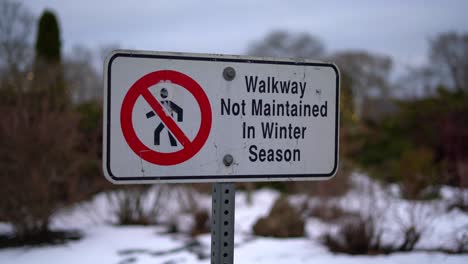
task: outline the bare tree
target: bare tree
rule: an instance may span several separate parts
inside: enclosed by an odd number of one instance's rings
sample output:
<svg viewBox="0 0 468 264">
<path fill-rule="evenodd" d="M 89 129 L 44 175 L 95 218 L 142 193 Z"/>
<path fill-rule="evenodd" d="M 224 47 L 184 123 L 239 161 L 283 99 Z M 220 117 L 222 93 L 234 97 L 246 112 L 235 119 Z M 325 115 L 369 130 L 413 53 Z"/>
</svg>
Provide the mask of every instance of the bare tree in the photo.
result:
<svg viewBox="0 0 468 264">
<path fill-rule="evenodd" d="M 93 52 L 87 48 L 82 46 L 74 46 L 71 55 L 66 58 L 63 67 L 67 84 L 71 93 L 72 100 L 76 103 L 79 102 L 101 99 L 102 95 L 102 85 L 101 77 L 92 64 L 94 59 Z"/>
<path fill-rule="evenodd" d="M 438 35 L 430 43 L 430 54 L 431 66 L 437 73 L 444 84 L 447 81 L 458 90 L 468 90 L 468 33 L 460 34 L 453 32 L 449 32 Z"/>
<path fill-rule="evenodd" d="M 306 33 L 291 33 L 284 31 L 273 31 L 264 38 L 263 40 L 253 43 L 247 52 L 247 54 L 257 56 L 283 57 L 315 59 L 319 59 L 323 56 L 325 48 L 321 41 L 317 38 Z"/>
<path fill-rule="evenodd" d="M 440 81 L 435 74 L 434 69 L 431 69 L 429 66 L 426 65 L 422 66 L 409 66 L 405 67 L 405 72 L 397 81 L 396 86 L 400 96 L 412 99 L 420 98 L 434 93 L 435 89 Z"/>
<path fill-rule="evenodd" d="M 330 59 L 336 63 L 342 73 L 350 78 L 351 89 L 354 100 L 354 106 L 357 116 L 361 116 L 361 109 L 364 101 L 371 96 L 377 96 L 387 98 L 390 92 L 390 87 L 389 78 L 392 68 L 393 63 L 390 57 L 370 53 L 363 51 L 347 51 L 334 54 Z"/>
<path fill-rule="evenodd" d="M 30 43 L 32 34 L 31 34 L 34 24 L 34 18 L 32 15 L 20 2 L 7 0 L 0 0 L 0 62 L 6 69 L 9 75 L 18 73 L 31 63 L 32 54 L 31 45 Z"/>
<path fill-rule="evenodd" d="M 365 94 L 371 92 L 381 93 L 383 95 L 387 95 L 389 87 L 389 76 L 392 69 L 393 63 L 390 57 L 383 55 L 369 53 L 365 51 L 348 51 L 336 53 L 332 57 L 333 61 L 339 65 L 341 71 L 343 71 L 349 74 L 353 80 L 353 88 L 355 93 L 360 93 Z"/>
<path fill-rule="evenodd" d="M 103 67 L 102 67 L 105 60 L 113 50 L 121 49 L 120 45 L 116 44 L 106 44 L 108 45 L 103 45 L 98 48 L 96 57 L 98 60 L 98 66 L 99 74 L 103 75 Z"/>
</svg>

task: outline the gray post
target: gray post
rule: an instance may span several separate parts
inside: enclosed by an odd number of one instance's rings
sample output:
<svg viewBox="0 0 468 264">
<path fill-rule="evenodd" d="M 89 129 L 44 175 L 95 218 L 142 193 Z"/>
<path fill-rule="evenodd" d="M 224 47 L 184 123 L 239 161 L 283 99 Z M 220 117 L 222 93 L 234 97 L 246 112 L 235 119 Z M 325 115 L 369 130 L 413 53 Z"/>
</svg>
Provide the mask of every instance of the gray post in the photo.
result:
<svg viewBox="0 0 468 264">
<path fill-rule="evenodd" d="M 212 240 L 211 249 L 211 264 L 233 264 L 234 242 L 234 230 L 235 196 L 235 183 L 214 183 L 212 193 L 212 207 L 211 242 Z"/>
</svg>

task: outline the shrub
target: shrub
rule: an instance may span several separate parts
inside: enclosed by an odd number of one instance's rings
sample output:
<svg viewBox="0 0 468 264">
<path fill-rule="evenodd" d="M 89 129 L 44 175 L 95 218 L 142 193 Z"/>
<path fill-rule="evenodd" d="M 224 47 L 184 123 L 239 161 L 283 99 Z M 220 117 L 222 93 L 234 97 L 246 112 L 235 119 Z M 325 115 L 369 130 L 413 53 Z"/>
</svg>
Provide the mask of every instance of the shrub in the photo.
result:
<svg viewBox="0 0 468 264">
<path fill-rule="evenodd" d="M 102 104 L 92 101 L 79 104 L 74 108 L 79 117 L 79 129 L 82 139 L 79 146 L 79 150 L 82 158 L 78 169 L 80 176 L 75 184 L 79 195 L 75 200 L 80 200 L 88 198 L 98 192 L 116 188 L 115 186 L 109 183 L 104 177 L 102 173 Z"/>
<path fill-rule="evenodd" d="M 11 223 L 14 227 L 16 236 L 24 237 L 40 233 L 47 233 L 49 229 L 49 221 L 53 213 L 66 204 L 73 191 L 70 184 L 76 176 L 78 158 L 76 148 L 79 142 L 78 120 L 75 114 L 69 111 L 56 111 L 49 108 L 46 100 L 39 101 L 31 95 L 25 96 L 13 104 L 9 104 L 0 106 L 0 139 L 0 165 L 2 169 L 0 173 L 0 188 L 3 198 L 0 204 L 0 215 L 2 219 Z"/>
<path fill-rule="evenodd" d="M 456 208 L 462 211 L 467 212 L 468 212 L 468 190 L 465 190 L 465 188 L 462 188 L 460 186 L 456 192 L 455 196 L 450 203 L 449 207 L 447 208 L 450 210 L 452 210 Z"/>
<path fill-rule="evenodd" d="M 121 225 L 147 225 L 156 224 L 158 220 L 158 217 L 162 209 L 162 201 L 166 198 L 167 192 L 167 188 L 163 185 L 159 185 L 158 188 L 151 188 L 151 186 L 146 186 L 137 185 L 131 186 L 124 187 L 118 190 L 107 193 L 107 197 L 114 209 L 114 213 L 116 218 L 116 224 Z"/>
<path fill-rule="evenodd" d="M 468 225 L 464 225 L 466 226 L 463 226 L 454 232 L 455 243 L 455 248 L 454 252 L 460 254 L 464 253 L 468 253 Z"/>
<path fill-rule="evenodd" d="M 330 231 L 321 238 L 323 242 L 331 251 L 352 254 L 388 254 L 394 252 L 406 252 L 413 251 L 421 238 L 430 228 L 435 216 L 434 208 L 425 202 L 416 201 L 406 202 L 398 201 L 385 197 L 376 196 L 376 190 L 374 187 L 364 198 L 359 204 L 359 213 L 342 212 L 343 216 L 335 222 L 339 229 Z M 390 212 L 392 214 L 392 227 L 385 229 L 384 223 L 388 218 Z M 387 230 L 386 238 L 393 238 L 393 240 L 382 240 L 383 232 Z"/>
<path fill-rule="evenodd" d="M 300 237 L 304 236 L 305 222 L 295 208 L 290 205 L 286 197 L 279 197 L 275 202 L 268 216 L 260 218 L 253 226 L 253 231 L 255 235 L 262 236 L 268 236 L 285 238 L 286 237 Z"/>
<path fill-rule="evenodd" d="M 321 219 L 322 221 L 329 222 L 335 222 L 340 220 L 344 218 L 347 218 L 352 216 L 356 216 L 356 214 L 343 210 L 341 206 L 334 204 L 331 203 L 325 200 L 325 201 L 321 200 L 317 205 L 313 206 L 310 208 L 306 209 L 311 217 L 315 217 Z"/>
<path fill-rule="evenodd" d="M 425 234 L 430 228 L 435 217 L 433 205 L 430 207 L 423 202 L 417 201 L 413 201 L 406 204 L 401 205 L 398 210 L 395 211 L 395 219 L 398 226 L 399 238 L 401 238 L 400 243 L 393 247 L 395 251 L 412 251 L 420 240 L 423 234 Z"/>
<path fill-rule="evenodd" d="M 193 214 L 193 225 L 190 232 L 191 236 L 195 236 L 206 233 L 210 232 L 210 227 L 209 214 L 207 210 L 200 210 Z"/>
<path fill-rule="evenodd" d="M 355 140 L 363 142 L 353 156 L 360 166 L 368 170 L 372 176 L 387 182 L 398 182 L 413 177 L 414 186 L 407 186 L 410 192 L 418 192 L 413 194 L 407 193 L 411 199 L 418 199 L 433 196 L 434 192 L 424 193 L 425 187 L 436 186 L 441 182 L 464 187 L 468 182 L 468 168 L 465 164 L 468 159 L 468 144 L 466 138 L 468 134 L 468 93 L 461 91 L 449 91 L 440 86 L 436 94 L 423 98 L 407 101 L 397 101 L 399 108 L 398 112 L 381 120 L 364 122 L 359 137 Z M 406 170 L 405 166 L 412 170 L 412 175 Z M 435 182 L 435 175 L 439 176 Z"/>
<path fill-rule="evenodd" d="M 377 228 L 375 219 L 372 217 L 364 217 L 361 215 L 348 217 L 341 225 L 336 233 L 328 233 L 323 236 L 322 241 L 331 251 L 352 254 L 372 254 L 387 253 L 389 250 L 383 247 L 381 241 L 382 231 Z"/>
<path fill-rule="evenodd" d="M 81 239 L 82 235 L 81 232 L 74 230 L 70 230 L 62 231 L 56 230 L 52 231 L 48 230 L 47 231 L 32 233 L 28 233 L 23 236 L 17 237 L 19 236 L 4 235 L 0 235 L 0 248 L 17 247 L 31 246 L 40 245 L 48 245 L 63 244 L 69 241 L 75 241 Z"/>
<path fill-rule="evenodd" d="M 432 150 L 425 148 L 421 148 L 417 149 L 411 149 L 404 152 L 399 162 L 399 174 L 402 178 L 400 184 L 403 197 L 409 199 L 429 199 L 438 197 L 438 193 L 436 173 L 436 168 L 434 164 L 434 160 Z"/>
<path fill-rule="evenodd" d="M 341 160 L 339 164 L 338 170 L 336 175 L 332 179 L 325 181 L 301 182 L 295 182 L 296 192 L 305 193 L 311 196 L 325 198 L 342 196 L 346 194 L 350 188 L 350 176 L 352 172 L 353 168 L 348 160 Z"/>
</svg>

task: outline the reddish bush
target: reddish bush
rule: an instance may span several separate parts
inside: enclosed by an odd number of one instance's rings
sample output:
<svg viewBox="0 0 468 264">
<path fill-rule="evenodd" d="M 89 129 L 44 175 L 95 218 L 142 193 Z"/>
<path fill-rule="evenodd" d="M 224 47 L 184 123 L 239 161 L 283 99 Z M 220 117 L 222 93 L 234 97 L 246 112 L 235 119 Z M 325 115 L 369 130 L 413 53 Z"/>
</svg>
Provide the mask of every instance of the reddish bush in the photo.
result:
<svg viewBox="0 0 468 264">
<path fill-rule="evenodd" d="M 74 181 L 79 161 L 76 150 L 78 142 L 79 144 L 78 121 L 74 113 L 64 110 L 55 110 L 50 108 L 46 100 L 40 100 L 31 96 L 21 98 L 14 104 L 7 104 L 0 106 L 0 159 L 0 191 L 3 196 L 2 203 L 0 203 L 0 215 L 2 219 L 13 224 L 16 234 L 22 236 L 33 233 L 40 233 L 48 230 L 48 226 L 51 215 L 67 201 L 72 191 L 70 183 Z"/>
</svg>

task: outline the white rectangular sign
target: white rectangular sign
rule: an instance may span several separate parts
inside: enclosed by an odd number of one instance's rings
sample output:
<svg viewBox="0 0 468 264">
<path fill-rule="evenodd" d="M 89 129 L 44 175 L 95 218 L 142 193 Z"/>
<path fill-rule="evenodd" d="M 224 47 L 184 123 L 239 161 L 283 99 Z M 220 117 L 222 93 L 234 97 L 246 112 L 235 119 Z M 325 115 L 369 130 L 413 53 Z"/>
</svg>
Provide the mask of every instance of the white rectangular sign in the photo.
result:
<svg viewBox="0 0 468 264">
<path fill-rule="evenodd" d="M 103 167 L 106 177 L 113 183 L 194 182 L 308 180 L 329 179 L 336 173 L 338 163 L 339 111 L 339 71 L 335 65 L 316 61 L 219 55 L 150 52 L 118 50 L 111 53 L 105 63 Z"/>
</svg>

